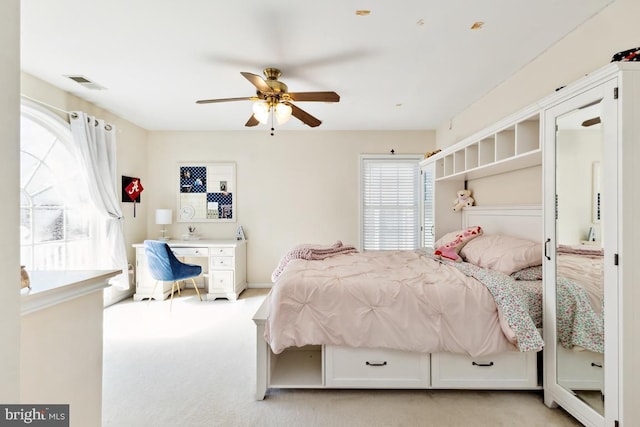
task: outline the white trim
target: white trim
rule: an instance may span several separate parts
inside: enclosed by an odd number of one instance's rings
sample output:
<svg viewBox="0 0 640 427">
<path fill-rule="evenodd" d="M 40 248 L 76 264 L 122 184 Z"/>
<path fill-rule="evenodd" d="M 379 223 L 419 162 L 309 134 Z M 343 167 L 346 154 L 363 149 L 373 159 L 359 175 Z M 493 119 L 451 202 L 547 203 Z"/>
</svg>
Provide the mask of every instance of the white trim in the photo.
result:
<svg viewBox="0 0 640 427">
<path fill-rule="evenodd" d="M 35 271 L 30 273 L 31 289 L 24 288 L 21 298 L 21 315 L 26 315 L 96 291 L 100 290 L 109 286 L 108 279 L 116 276 L 122 272 L 119 270 L 88 270 L 86 271 Z"/>
</svg>

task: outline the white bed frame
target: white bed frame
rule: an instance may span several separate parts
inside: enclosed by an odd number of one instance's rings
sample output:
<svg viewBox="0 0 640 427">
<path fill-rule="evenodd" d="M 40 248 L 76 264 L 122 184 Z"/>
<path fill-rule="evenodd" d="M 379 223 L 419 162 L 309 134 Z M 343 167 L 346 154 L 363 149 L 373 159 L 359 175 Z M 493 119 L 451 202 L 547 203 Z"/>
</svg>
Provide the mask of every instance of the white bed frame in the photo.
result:
<svg viewBox="0 0 640 427">
<path fill-rule="evenodd" d="M 541 384 L 538 369 L 538 353 L 511 352 L 475 359 L 462 355 L 444 353 L 436 354 L 413 353 L 386 349 L 366 349 L 330 346 L 308 346 L 303 348 L 289 349 L 277 355 L 272 352 L 264 338 L 265 324 L 268 314 L 268 306 L 263 303 L 253 318 L 256 325 L 256 354 L 257 358 L 256 399 L 262 400 L 270 388 L 355 388 L 434 389 L 457 388 L 484 389 L 541 389 Z M 500 233 L 542 242 L 543 238 L 542 210 L 540 206 L 515 206 L 473 207 L 463 209 L 461 228 L 477 225 L 481 226 L 486 234 Z"/>
</svg>

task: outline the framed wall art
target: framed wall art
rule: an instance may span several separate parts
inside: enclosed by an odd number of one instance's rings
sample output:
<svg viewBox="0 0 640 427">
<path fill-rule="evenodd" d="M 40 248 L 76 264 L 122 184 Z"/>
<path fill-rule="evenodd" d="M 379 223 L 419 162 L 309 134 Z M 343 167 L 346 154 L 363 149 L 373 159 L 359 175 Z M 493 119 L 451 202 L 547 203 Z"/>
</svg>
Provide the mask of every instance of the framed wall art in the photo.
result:
<svg viewBox="0 0 640 427">
<path fill-rule="evenodd" d="M 178 185 L 177 222 L 236 222 L 236 209 L 235 198 L 236 176 L 235 163 L 206 163 L 191 162 L 187 163 L 178 163 L 176 178 Z"/>
</svg>

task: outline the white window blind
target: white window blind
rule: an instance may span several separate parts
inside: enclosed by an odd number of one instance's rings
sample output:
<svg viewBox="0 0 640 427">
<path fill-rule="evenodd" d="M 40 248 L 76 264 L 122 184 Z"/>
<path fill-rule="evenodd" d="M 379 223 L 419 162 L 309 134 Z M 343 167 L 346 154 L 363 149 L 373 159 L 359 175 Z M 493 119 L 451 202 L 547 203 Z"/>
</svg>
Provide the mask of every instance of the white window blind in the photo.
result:
<svg viewBox="0 0 640 427">
<path fill-rule="evenodd" d="M 420 184 L 418 163 L 422 156 L 381 156 L 377 157 L 363 157 L 361 164 L 362 220 L 362 250 L 409 250 L 418 248 L 420 243 L 419 222 L 419 212 Z"/>
<path fill-rule="evenodd" d="M 423 185 L 422 189 L 423 211 L 423 247 L 434 247 L 435 243 L 435 221 L 434 214 L 435 210 L 434 201 L 434 169 L 432 164 L 430 167 L 425 167 L 422 171 L 422 175 Z"/>
</svg>

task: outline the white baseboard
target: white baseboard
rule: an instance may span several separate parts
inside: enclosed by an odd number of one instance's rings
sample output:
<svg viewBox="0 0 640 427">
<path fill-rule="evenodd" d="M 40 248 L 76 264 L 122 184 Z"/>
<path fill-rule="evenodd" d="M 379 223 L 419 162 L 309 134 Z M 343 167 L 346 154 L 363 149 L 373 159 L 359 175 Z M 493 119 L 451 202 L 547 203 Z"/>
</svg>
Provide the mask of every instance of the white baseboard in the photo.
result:
<svg viewBox="0 0 640 427">
<path fill-rule="evenodd" d="M 268 289 L 272 288 L 273 284 L 274 283 L 249 283 L 248 286 L 248 288 L 257 289 Z"/>
</svg>

